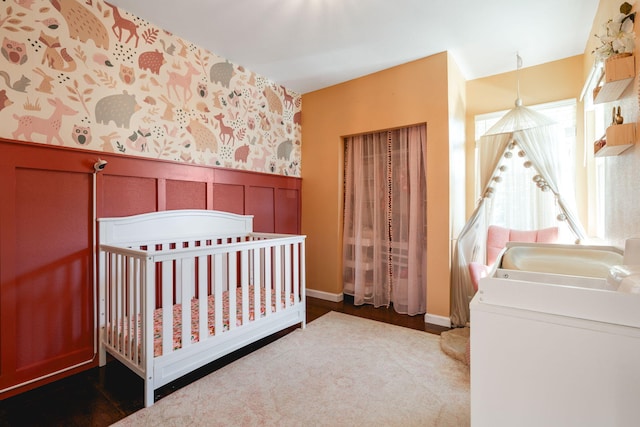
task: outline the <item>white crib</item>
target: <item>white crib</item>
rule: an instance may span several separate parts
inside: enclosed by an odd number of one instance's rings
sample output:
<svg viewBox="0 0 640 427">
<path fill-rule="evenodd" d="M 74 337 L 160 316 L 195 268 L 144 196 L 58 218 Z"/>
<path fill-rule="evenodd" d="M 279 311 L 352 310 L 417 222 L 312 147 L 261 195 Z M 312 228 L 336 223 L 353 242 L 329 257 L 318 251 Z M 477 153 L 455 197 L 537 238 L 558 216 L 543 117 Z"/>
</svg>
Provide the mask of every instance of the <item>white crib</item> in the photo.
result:
<svg viewBox="0 0 640 427">
<path fill-rule="evenodd" d="M 253 217 L 209 210 L 176 210 L 135 215 L 127 217 L 99 219 L 99 255 L 98 259 L 100 318 L 100 366 L 106 364 L 106 351 L 145 380 L 145 406 L 152 406 L 156 389 L 210 362 L 260 339 L 297 324 L 305 327 L 305 236 L 262 233 L 253 233 Z M 187 302 L 187 309 L 182 309 L 183 302 Z"/>
</svg>

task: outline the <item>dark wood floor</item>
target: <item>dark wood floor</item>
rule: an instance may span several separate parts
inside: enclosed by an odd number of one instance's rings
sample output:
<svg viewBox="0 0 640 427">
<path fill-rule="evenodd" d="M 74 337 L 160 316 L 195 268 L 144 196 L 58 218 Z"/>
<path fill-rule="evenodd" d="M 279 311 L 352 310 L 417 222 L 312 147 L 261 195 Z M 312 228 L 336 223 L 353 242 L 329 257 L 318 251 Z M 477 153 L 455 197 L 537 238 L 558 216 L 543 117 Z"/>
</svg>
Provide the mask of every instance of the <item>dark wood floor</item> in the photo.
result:
<svg viewBox="0 0 640 427">
<path fill-rule="evenodd" d="M 143 383 L 141 379 L 116 361 L 111 361 L 106 367 L 92 369 L 13 397 L 0 401 L 0 426 L 107 426 L 144 407 L 143 402 Z M 424 323 L 424 315 L 410 316 L 397 314 L 392 308 L 374 308 L 370 306 L 354 306 L 347 296 L 344 302 L 335 303 L 313 298 L 307 298 L 307 323 L 312 321 L 332 310 L 401 326 L 438 334 L 447 328 Z M 194 372 L 156 391 L 156 400 L 165 396 L 180 388 L 285 335 L 296 328 L 291 328 L 237 351 Z"/>
</svg>

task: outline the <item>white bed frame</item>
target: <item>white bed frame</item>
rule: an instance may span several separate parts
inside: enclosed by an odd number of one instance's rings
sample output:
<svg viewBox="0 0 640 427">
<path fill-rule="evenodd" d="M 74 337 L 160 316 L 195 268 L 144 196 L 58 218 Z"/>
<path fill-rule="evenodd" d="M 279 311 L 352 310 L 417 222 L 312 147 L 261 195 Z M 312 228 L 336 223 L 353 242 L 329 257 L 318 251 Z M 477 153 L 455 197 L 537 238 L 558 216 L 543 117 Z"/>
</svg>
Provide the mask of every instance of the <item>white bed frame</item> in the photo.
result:
<svg viewBox="0 0 640 427">
<path fill-rule="evenodd" d="M 253 233 L 253 217 L 209 210 L 175 210 L 136 215 L 127 217 L 99 219 L 99 279 L 100 367 L 105 365 L 107 352 L 145 380 L 145 407 L 154 404 L 154 390 L 210 362 L 260 339 L 297 324 L 305 328 L 305 236 L 262 233 Z M 199 308 L 198 325 L 199 339 L 196 343 L 183 338 L 181 348 L 173 349 L 173 306 L 196 297 Z M 230 315 L 228 330 L 223 330 L 222 297 L 224 292 L 237 287 L 242 287 L 242 301 L 236 301 L 236 292 L 228 292 L 230 309 L 241 304 L 241 325 L 236 325 L 235 316 Z M 157 307 L 162 309 L 162 355 L 154 358 L 154 311 Z M 208 335 L 207 298 L 210 294 L 215 296 L 215 335 Z M 249 290 L 250 286 L 272 290 L 264 293 L 264 301 L 260 301 L 262 292 L 254 292 L 255 320 L 249 320 Z M 191 337 L 191 309 L 182 310 L 181 337 Z M 275 296 L 283 295 L 272 312 L 272 291 Z M 260 315 L 261 303 L 266 307 L 264 315 Z M 161 289 L 161 296 L 155 294 Z"/>
</svg>

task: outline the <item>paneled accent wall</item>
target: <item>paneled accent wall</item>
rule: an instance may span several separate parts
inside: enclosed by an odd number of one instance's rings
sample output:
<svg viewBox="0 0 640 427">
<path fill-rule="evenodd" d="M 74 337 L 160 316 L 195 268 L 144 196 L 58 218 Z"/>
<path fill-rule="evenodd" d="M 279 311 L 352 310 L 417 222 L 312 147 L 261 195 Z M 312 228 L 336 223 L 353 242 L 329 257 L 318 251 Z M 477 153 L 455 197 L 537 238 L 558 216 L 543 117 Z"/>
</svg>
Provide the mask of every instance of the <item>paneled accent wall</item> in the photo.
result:
<svg viewBox="0 0 640 427">
<path fill-rule="evenodd" d="M 36 386 L 97 365 L 94 349 L 97 333 L 94 325 L 96 296 L 93 280 L 94 217 L 122 216 L 160 210 L 181 209 L 213 209 L 254 215 L 254 227 L 257 232 L 300 233 L 300 179 L 282 176 L 101 153 L 29 143 L 0 140 L 0 399 Z M 103 171 L 94 174 L 93 164 L 99 157 L 108 162 Z M 94 213 L 94 187 L 96 208 Z"/>
</svg>

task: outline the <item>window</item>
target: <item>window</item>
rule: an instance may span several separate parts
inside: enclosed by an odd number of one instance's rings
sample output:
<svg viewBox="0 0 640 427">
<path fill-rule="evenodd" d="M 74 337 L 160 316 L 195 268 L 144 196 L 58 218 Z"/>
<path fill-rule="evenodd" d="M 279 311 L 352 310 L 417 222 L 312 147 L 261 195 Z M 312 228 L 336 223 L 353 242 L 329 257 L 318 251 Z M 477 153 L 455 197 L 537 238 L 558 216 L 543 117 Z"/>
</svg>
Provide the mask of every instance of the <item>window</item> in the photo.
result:
<svg viewBox="0 0 640 427">
<path fill-rule="evenodd" d="M 488 213 L 487 224 L 498 224 L 508 227 L 524 230 L 560 226 L 561 239 L 573 239 L 568 227 L 564 227 L 558 221 L 559 210 L 553 193 L 540 191 L 534 183 L 534 176 L 538 173 L 531 167 L 525 167 L 526 155 L 516 146 L 511 152 L 511 158 L 503 158 L 501 162 L 507 168 L 500 176 L 500 181 L 495 184 L 495 190 Z M 558 157 L 562 163 L 562 167 L 558 174 L 558 189 L 567 202 L 574 204 L 575 184 L 576 124 L 576 99 L 536 105 L 529 108 L 547 115 L 558 123 L 557 129 L 559 133 Z M 505 111 L 475 116 L 475 131 L 476 141 L 507 112 Z M 480 186 L 480 180 L 477 176 L 475 192 L 477 200 L 483 190 Z M 478 171 L 478 154 L 476 149 L 476 171 Z"/>
</svg>

